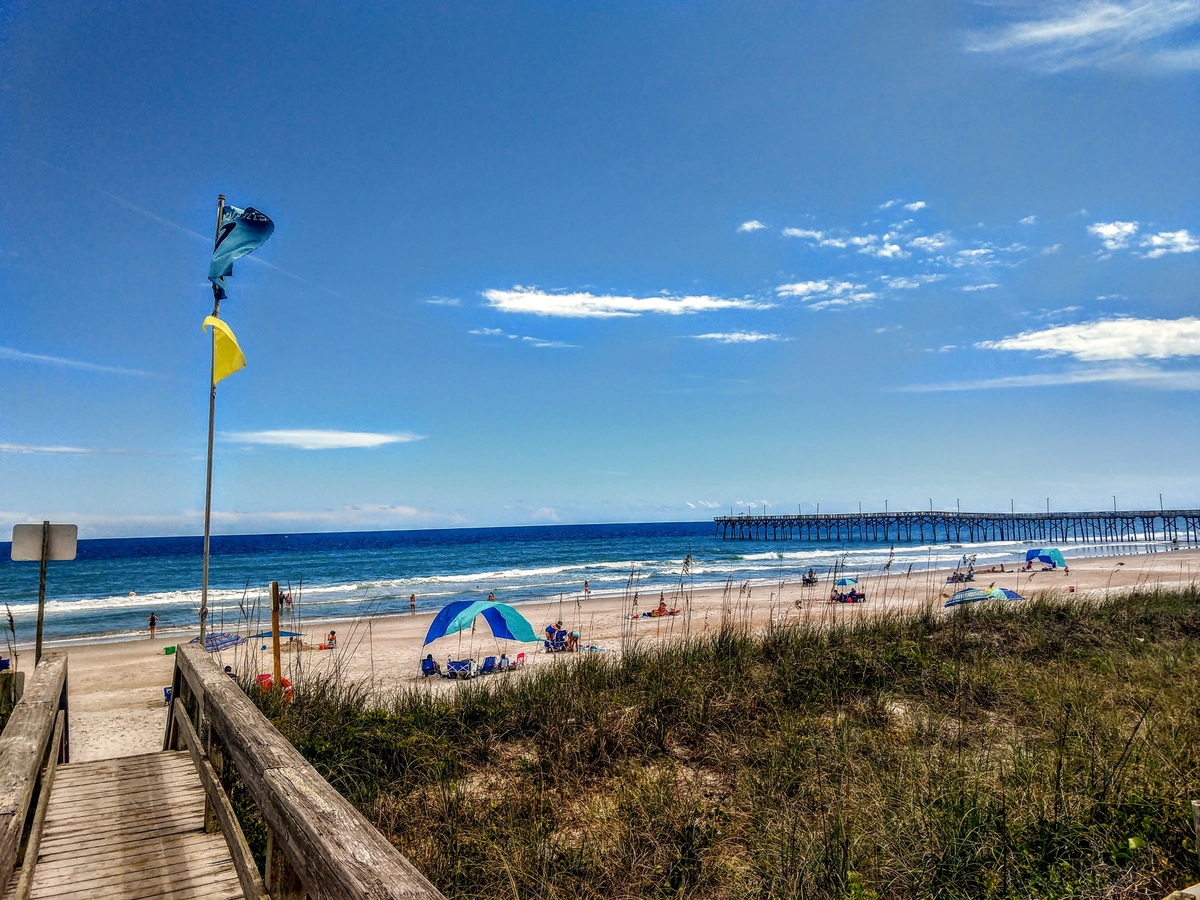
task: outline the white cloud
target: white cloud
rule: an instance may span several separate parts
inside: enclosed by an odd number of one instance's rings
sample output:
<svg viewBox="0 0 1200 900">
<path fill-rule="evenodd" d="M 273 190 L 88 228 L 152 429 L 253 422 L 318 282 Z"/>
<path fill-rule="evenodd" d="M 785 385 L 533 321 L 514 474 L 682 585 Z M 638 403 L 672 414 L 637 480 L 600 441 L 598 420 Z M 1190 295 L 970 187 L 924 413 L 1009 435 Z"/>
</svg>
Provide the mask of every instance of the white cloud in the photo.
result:
<svg viewBox="0 0 1200 900">
<path fill-rule="evenodd" d="M 439 297 L 433 297 L 425 300 L 425 303 L 432 305 L 445 306 L 461 306 L 459 298 Z"/>
<path fill-rule="evenodd" d="M 928 253 L 932 253 L 945 248 L 953 242 L 949 233 L 945 232 L 940 232 L 936 234 L 927 236 L 919 236 L 909 241 L 909 246 Z"/>
<path fill-rule="evenodd" d="M 944 280 L 946 276 L 940 273 L 909 276 L 880 276 L 880 280 L 890 289 L 914 289 L 924 284 L 932 283 Z"/>
<path fill-rule="evenodd" d="M 780 285 L 775 288 L 778 295 L 782 297 L 804 297 L 825 292 L 829 290 L 831 286 L 830 282 L 822 280 L 820 281 L 809 281 Z"/>
<path fill-rule="evenodd" d="M 765 229 L 767 226 L 757 220 L 751 220 L 744 222 L 737 228 L 737 232 L 742 233 L 754 232 L 755 231 Z"/>
<path fill-rule="evenodd" d="M 809 305 L 809 310 L 818 311 L 833 308 L 845 307 L 867 303 L 878 297 L 876 293 L 864 291 L 857 291 L 841 296 L 836 296 Z"/>
<path fill-rule="evenodd" d="M 521 341 L 528 343 L 537 348 L 566 349 L 573 349 L 579 346 L 565 342 L 549 340 L 528 336 L 522 336 Z"/>
<path fill-rule="evenodd" d="M 153 377 L 155 373 L 147 371 L 100 364 L 48 355 L 23 352 L 13 348 L 0 346 L 0 358 L 18 362 L 23 362 L 73 368 L 88 371 L 144 377 Z"/>
<path fill-rule="evenodd" d="M 992 250 L 988 248 L 975 248 L 958 251 L 957 255 L 962 258 L 970 260 L 979 260 L 992 254 Z"/>
<path fill-rule="evenodd" d="M 1059 252 L 1062 248 L 1062 244 L 1054 244 L 1042 248 L 1040 252 L 1041 255 L 1050 255 Z"/>
<path fill-rule="evenodd" d="M 1017 224 L 1026 225 L 1032 225 L 1036 223 L 1036 215 L 1030 215 L 1019 220 Z"/>
<path fill-rule="evenodd" d="M 76 455 L 97 452 L 87 448 L 57 445 L 30 445 L 0 442 L 0 453 L 25 454 L 63 454 Z"/>
<path fill-rule="evenodd" d="M 999 285 L 995 283 L 987 283 L 986 284 L 964 285 L 958 289 L 965 292 L 972 292 L 998 288 Z"/>
<path fill-rule="evenodd" d="M 1057 71 L 1083 66 L 1100 66 L 1124 63 L 1144 63 L 1159 69 L 1200 70 L 1200 55 L 1197 51 L 1195 28 L 1200 22 L 1200 5 L 1192 0 L 1058 0 L 1035 7 L 1047 11 L 1041 18 L 1015 22 L 972 35 L 966 47 L 971 51 L 1013 55 L 1043 69 Z"/>
<path fill-rule="evenodd" d="M 916 201 L 904 205 L 907 210 L 914 211 L 918 211 L 927 207 L 927 203 L 923 201 Z"/>
<path fill-rule="evenodd" d="M 1190 253 L 1200 250 L 1200 240 L 1190 234 L 1188 230 L 1184 229 L 1173 232 L 1161 232 L 1148 236 L 1142 240 L 1140 246 L 1152 248 L 1144 255 L 1148 258 L 1157 258 L 1169 253 Z"/>
<path fill-rule="evenodd" d="M 222 433 L 222 439 L 231 443 L 277 446 L 284 446 L 307 450 L 346 449 L 372 448 L 389 444 L 424 440 L 423 436 L 407 433 L 386 433 L 358 432 L 316 429 L 286 429 Z"/>
<path fill-rule="evenodd" d="M 478 336 L 506 336 L 507 334 L 504 330 L 496 328 L 476 328 L 468 331 L 468 334 Z"/>
<path fill-rule="evenodd" d="M 1109 223 L 1097 222 L 1087 227 L 1087 231 L 1100 239 L 1102 244 L 1107 251 L 1113 251 L 1125 248 L 1132 237 L 1137 233 L 1139 226 L 1137 222 L 1114 221 Z"/>
<path fill-rule="evenodd" d="M 667 294 L 645 297 L 610 295 L 596 295 L 589 292 L 551 293 L 534 288 L 516 286 L 510 290 L 491 289 L 483 292 L 484 297 L 492 307 L 504 312 L 560 317 L 584 318 L 634 317 L 647 313 L 675 315 L 730 309 L 767 309 L 772 305 L 748 299 L 731 299 L 704 295 L 694 296 L 676 296 Z"/>
<path fill-rule="evenodd" d="M 1062 373 L 1049 373 L 1009 376 L 971 381 L 910 385 L 899 388 L 900 391 L 922 393 L 1073 385 L 1097 383 L 1116 383 L 1151 389 L 1200 391 L 1200 370 L 1186 370 L 1170 371 L 1140 366 L 1116 366 L 1118 367 L 1088 368 Z"/>
<path fill-rule="evenodd" d="M 825 233 L 818 230 L 805 229 L 790 227 L 782 229 L 783 236 L 809 239 L 819 241 L 825 237 Z"/>
<path fill-rule="evenodd" d="M 897 199 L 893 199 L 880 204 L 878 208 L 882 210 L 884 209 L 888 209 L 900 203 L 901 201 Z"/>
<path fill-rule="evenodd" d="M 709 333 L 694 335 L 692 337 L 703 340 L 710 340 L 725 344 L 752 343 L 767 341 L 779 341 L 784 339 L 777 334 L 770 334 L 755 332 L 736 331 L 738 332 Z"/>
<path fill-rule="evenodd" d="M 1200 318 L 1186 317 L 1178 319 L 1154 319 L 1116 318 L 1025 332 L 996 341 L 982 341 L 975 346 L 984 349 L 1031 351 L 1056 355 L 1067 354 L 1084 361 L 1126 360 L 1142 358 L 1163 359 L 1178 357 L 1200 356 Z"/>
</svg>

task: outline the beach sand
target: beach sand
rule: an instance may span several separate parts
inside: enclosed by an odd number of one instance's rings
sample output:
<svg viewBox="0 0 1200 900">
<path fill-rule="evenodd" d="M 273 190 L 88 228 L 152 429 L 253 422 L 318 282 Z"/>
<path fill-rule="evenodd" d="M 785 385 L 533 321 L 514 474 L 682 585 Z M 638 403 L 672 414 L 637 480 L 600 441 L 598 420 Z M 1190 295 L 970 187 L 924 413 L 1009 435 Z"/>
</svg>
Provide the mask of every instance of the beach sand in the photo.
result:
<svg viewBox="0 0 1200 900">
<path fill-rule="evenodd" d="M 155 639 L 98 644 L 55 645 L 68 651 L 71 759 L 92 760 L 161 750 L 165 720 L 163 688 L 171 683 L 174 659 L 163 650 L 182 639 L 160 635 Z M 728 600 L 739 620 L 761 629 L 773 618 L 778 622 L 805 619 L 829 621 L 914 611 L 927 603 L 940 608 L 948 596 L 965 585 L 947 584 L 948 569 L 907 573 L 903 570 L 859 580 L 869 600 L 863 604 L 827 604 L 832 585 L 826 577 L 812 588 L 795 583 L 756 586 L 747 594 L 734 584 Z M 283 653 L 284 672 L 329 670 L 336 666 L 349 677 L 371 682 L 384 691 L 402 685 L 420 685 L 429 690 L 454 690 L 458 684 L 445 679 L 422 679 L 416 674 L 426 649 L 421 645 L 434 614 L 426 612 L 336 623 L 340 644 L 336 651 L 303 650 Z M 1066 597 L 1099 597 L 1134 589 L 1191 585 L 1200 569 L 1200 549 L 1158 553 L 1070 559 L 1069 572 L 1017 572 L 1010 564 L 1006 573 L 978 571 L 972 587 L 1002 586 L 1029 597 L 1048 591 Z M 582 641 L 619 653 L 623 627 L 641 640 L 660 641 L 681 637 L 688 626 L 683 616 L 625 621 L 628 603 L 622 596 L 604 596 L 582 601 L 516 603 L 537 631 L 559 618 L 569 630 L 580 630 Z M 448 657 L 500 655 L 501 645 L 488 633 L 445 637 L 429 647 L 443 666 Z M 692 592 L 690 630 L 694 636 L 720 627 L 724 590 L 708 589 Z M 271 655 L 258 641 L 214 656 L 221 665 L 230 664 L 243 676 L 271 671 Z M 537 644 L 508 646 L 510 658 L 523 649 L 529 666 L 568 664 L 575 654 L 544 655 Z M 316 647 L 330 626 L 316 623 L 304 628 L 307 644 Z M 644 612 L 658 605 L 658 591 L 642 593 L 636 611 Z M 21 668 L 32 662 L 32 652 L 22 652 Z M 673 606 L 678 602 L 668 590 L 665 598 Z"/>
</svg>

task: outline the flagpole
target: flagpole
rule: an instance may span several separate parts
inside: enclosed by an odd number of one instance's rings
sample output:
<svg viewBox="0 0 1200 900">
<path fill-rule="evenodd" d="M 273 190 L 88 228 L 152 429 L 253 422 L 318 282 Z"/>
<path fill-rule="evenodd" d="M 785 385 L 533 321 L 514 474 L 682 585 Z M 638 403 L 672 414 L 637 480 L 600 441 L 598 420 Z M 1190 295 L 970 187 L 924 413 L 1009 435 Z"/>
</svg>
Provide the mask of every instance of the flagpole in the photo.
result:
<svg viewBox="0 0 1200 900">
<path fill-rule="evenodd" d="M 210 372 L 210 387 L 204 525 L 201 604 L 200 611 L 200 645 L 204 648 L 206 639 L 208 607 L 207 599 L 209 574 L 211 507 L 215 406 L 216 383 L 215 374 L 215 353 L 216 327 L 211 329 Z M 221 193 L 218 198 L 214 247 L 220 235 L 225 198 Z M 220 292 L 218 287 L 214 282 L 213 286 L 214 305 L 212 315 L 219 318 Z"/>
</svg>

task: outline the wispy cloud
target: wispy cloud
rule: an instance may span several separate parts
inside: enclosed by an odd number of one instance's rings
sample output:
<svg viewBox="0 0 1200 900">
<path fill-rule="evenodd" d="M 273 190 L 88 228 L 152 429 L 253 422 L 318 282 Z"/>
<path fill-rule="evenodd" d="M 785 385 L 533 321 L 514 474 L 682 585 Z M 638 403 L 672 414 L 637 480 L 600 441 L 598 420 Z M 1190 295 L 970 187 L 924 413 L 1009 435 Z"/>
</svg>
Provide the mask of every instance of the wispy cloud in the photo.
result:
<svg viewBox="0 0 1200 900">
<path fill-rule="evenodd" d="M 1025 217 L 1018 220 L 1018 224 L 1030 226 L 1036 223 L 1036 215 L 1032 215 Z"/>
<path fill-rule="evenodd" d="M 1169 253 L 1190 253 L 1200 250 L 1200 241 L 1187 230 L 1183 229 L 1175 232 L 1162 232 L 1147 236 L 1139 246 L 1151 248 L 1144 254 L 1148 258 L 1157 258 Z"/>
<path fill-rule="evenodd" d="M 734 332 L 721 332 L 692 335 L 696 339 L 712 341 L 725 344 L 753 343 L 765 341 L 775 341 L 786 340 L 779 335 L 767 333 L 740 331 Z"/>
<path fill-rule="evenodd" d="M 890 289 L 903 290 L 915 289 L 925 284 L 933 283 L 944 280 L 946 276 L 940 273 L 920 274 L 912 276 L 890 276 L 886 275 L 880 276 L 880 280 Z"/>
<path fill-rule="evenodd" d="M 501 337 L 530 344 L 538 348 L 553 348 L 558 349 L 577 348 L 578 345 L 557 341 L 548 340 L 536 337 L 508 333 L 502 329 L 494 328 L 477 328 L 469 330 L 469 334 L 477 336 L 488 336 Z"/>
<path fill-rule="evenodd" d="M 690 501 L 684 501 L 689 508 L 695 509 L 699 508 L 708 509 L 715 509 L 722 508 L 720 504 L 709 501 L 698 500 L 694 503 Z"/>
<path fill-rule="evenodd" d="M 927 203 L 924 201 L 915 201 L 904 205 L 904 208 L 915 212 L 927 207 Z"/>
<path fill-rule="evenodd" d="M 445 297 L 436 296 L 426 299 L 424 302 L 431 305 L 444 306 L 460 306 L 461 302 L 459 298 Z"/>
<path fill-rule="evenodd" d="M 748 220 L 737 227 L 737 232 L 742 233 L 748 233 L 764 229 L 768 226 L 757 220 Z"/>
<path fill-rule="evenodd" d="M 944 392 L 1058 386 L 1100 383 L 1117 383 L 1152 389 L 1193 391 L 1200 390 L 1200 370 L 1164 370 L 1151 367 L 1121 366 L 1101 368 L 1088 368 L 1062 373 L 1048 373 L 1010 376 L 986 379 L 910 385 L 897 388 L 900 392 L 913 393 Z"/>
<path fill-rule="evenodd" d="M 1189 0 L 1058 0 L 1031 8 L 1045 11 L 1040 17 L 1013 21 L 969 35 L 967 42 L 968 51 L 1006 55 L 1049 71 L 1058 71 L 1085 66 L 1103 66 L 1130 63 L 1171 70 L 1200 70 L 1200 46 L 1197 41 L 1196 27 L 1200 22 L 1200 3 Z"/>
<path fill-rule="evenodd" d="M 767 309 L 773 305 L 747 298 L 736 299 L 699 295 L 678 296 L 667 293 L 643 297 L 615 295 L 597 295 L 589 292 L 553 293 L 530 287 L 515 286 L 512 290 L 491 289 L 484 291 L 483 296 L 494 309 L 510 313 L 521 313 L 552 317 L 589 318 L 633 317 L 648 313 L 679 315 L 733 309 Z"/>
<path fill-rule="evenodd" d="M 31 445 L 0 442 L 0 453 L 23 454 L 57 454 L 80 455 L 98 452 L 88 448 L 58 445 Z"/>
<path fill-rule="evenodd" d="M 926 235 L 914 237 L 908 244 L 911 247 L 924 252 L 931 253 L 944 249 L 952 244 L 953 240 L 950 234 L 946 232 L 939 232 L 932 235 Z"/>
<path fill-rule="evenodd" d="M 385 445 L 423 440 L 423 436 L 404 432 L 389 433 L 360 432 L 314 429 L 285 429 L 257 431 L 222 432 L 222 439 L 231 443 L 276 446 L 283 446 L 306 450 L 351 449 L 373 448 Z"/>
<path fill-rule="evenodd" d="M 962 285 L 959 290 L 966 292 L 973 292 L 997 288 L 1000 286 L 995 283 L 987 283 L 983 284 Z"/>
<path fill-rule="evenodd" d="M 23 352 L 9 347 L 0 347 L 0 359 L 5 359 L 13 361 L 56 366 L 78 369 L 88 371 L 142 377 L 154 377 L 156 374 L 148 371 L 107 365 L 49 355 Z"/>
<path fill-rule="evenodd" d="M 878 294 L 866 290 L 866 286 L 847 281 L 819 280 L 780 285 L 774 290 L 782 298 L 796 297 L 810 303 L 809 309 L 818 311 L 823 309 L 848 306 L 868 302 L 876 298 Z"/>
<path fill-rule="evenodd" d="M 1081 361 L 1100 361 L 1140 359 L 1165 359 L 1179 357 L 1200 356 L 1200 318 L 1185 317 L 1178 319 L 1113 318 L 1025 332 L 999 340 L 979 342 L 976 346 L 983 349 L 1037 352 L 1049 355 L 1070 355 Z"/>
</svg>

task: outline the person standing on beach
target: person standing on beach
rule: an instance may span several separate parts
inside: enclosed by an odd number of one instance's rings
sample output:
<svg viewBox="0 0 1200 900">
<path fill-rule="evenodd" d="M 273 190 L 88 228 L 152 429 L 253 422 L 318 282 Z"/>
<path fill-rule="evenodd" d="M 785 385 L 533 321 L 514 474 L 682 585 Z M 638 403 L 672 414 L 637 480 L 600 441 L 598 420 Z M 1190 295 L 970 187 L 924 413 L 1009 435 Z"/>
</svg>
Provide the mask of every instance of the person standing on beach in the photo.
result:
<svg viewBox="0 0 1200 900">
<path fill-rule="evenodd" d="M 153 612 L 148 617 L 148 622 L 150 634 L 152 641 L 155 637 L 157 623 L 158 619 Z"/>
<path fill-rule="evenodd" d="M 588 580 L 585 580 L 583 589 L 584 601 L 590 599 L 590 586 Z"/>
<path fill-rule="evenodd" d="M 415 594 L 410 594 L 409 602 L 410 614 L 415 614 L 416 610 L 416 601 Z"/>
</svg>

